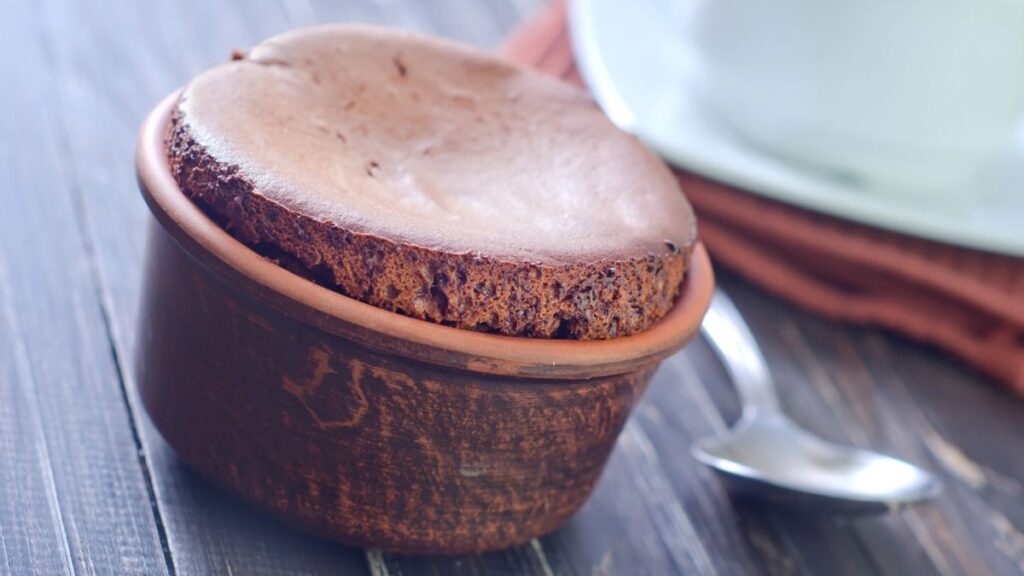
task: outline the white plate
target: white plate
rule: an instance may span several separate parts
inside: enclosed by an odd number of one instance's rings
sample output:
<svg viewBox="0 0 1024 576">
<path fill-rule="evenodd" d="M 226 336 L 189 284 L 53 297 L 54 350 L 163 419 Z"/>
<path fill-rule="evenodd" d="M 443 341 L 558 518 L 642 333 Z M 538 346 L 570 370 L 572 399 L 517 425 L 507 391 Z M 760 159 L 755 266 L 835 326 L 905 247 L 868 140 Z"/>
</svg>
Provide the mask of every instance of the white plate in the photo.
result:
<svg viewBox="0 0 1024 576">
<path fill-rule="evenodd" d="M 934 240 L 1024 257 L 1024 129 L 1019 133 L 1012 146 L 985 168 L 963 194 L 914 199 L 884 190 L 868 190 L 795 168 L 743 146 L 699 110 L 689 89 L 695 66 L 685 43 L 685 23 L 673 13 L 671 0 L 576 0 L 570 3 L 570 32 L 580 72 L 600 104 L 615 123 L 639 137 L 671 163 L 752 192 L 823 213 Z"/>
</svg>

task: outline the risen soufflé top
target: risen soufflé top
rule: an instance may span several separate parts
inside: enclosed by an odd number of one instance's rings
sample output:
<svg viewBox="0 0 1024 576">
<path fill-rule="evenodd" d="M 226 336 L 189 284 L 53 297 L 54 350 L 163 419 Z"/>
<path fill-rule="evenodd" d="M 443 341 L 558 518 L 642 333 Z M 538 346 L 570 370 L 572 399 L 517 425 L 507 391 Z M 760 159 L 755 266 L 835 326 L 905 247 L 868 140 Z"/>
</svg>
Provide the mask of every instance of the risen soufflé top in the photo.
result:
<svg viewBox="0 0 1024 576">
<path fill-rule="evenodd" d="M 381 28 L 334 25 L 301 30 L 270 39 L 239 58 L 198 75 L 184 90 L 172 119 L 168 144 L 171 167 L 184 193 L 238 239 L 290 269 L 353 298 L 409 316 L 462 328 L 519 336 L 597 339 L 628 335 L 645 329 L 669 312 L 679 292 L 697 232 L 692 210 L 666 165 L 634 139 L 615 128 L 583 92 L 481 51 L 446 41 Z"/>
</svg>

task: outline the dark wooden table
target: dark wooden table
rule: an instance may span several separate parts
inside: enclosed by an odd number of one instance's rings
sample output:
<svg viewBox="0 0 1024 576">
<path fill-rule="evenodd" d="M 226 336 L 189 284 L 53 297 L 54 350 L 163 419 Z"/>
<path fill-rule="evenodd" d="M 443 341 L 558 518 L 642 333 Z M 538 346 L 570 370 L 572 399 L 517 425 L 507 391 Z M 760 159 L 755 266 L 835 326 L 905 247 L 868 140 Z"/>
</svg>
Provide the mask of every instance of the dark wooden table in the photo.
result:
<svg viewBox="0 0 1024 576">
<path fill-rule="evenodd" d="M 466 558 L 406 558 L 341 546 L 297 533 L 244 508 L 185 469 L 148 422 L 136 395 L 131 369 L 146 209 L 136 190 L 132 162 L 135 130 L 152 104 L 196 73 L 271 34 L 316 22 L 360 19 L 425 30 L 492 47 L 515 23 L 536 8 L 537 0 L 373 0 L 214 2 L 46 1 L 16 0 L 0 5 L 0 303 L 0 573 L 9 574 L 539 574 L 790 574 L 1016 574 L 1024 571 L 1024 404 L 933 351 L 877 331 L 856 329 L 819 320 L 724 274 L 721 282 L 732 291 L 762 342 L 791 414 L 814 431 L 833 439 L 886 451 L 938 471 L 948 488 L 939 502 L 883 517 L 851 520 L 810 517 L 730 500 L 714 476 L 691 461 L 687 448 L 693 438 L 721 429 L 739 413 L 736 398 L 706 344 L 698 342 L 665 363 L 623 434 L 595 496 L 563 529 L 518 549 Z"/>
</svg>

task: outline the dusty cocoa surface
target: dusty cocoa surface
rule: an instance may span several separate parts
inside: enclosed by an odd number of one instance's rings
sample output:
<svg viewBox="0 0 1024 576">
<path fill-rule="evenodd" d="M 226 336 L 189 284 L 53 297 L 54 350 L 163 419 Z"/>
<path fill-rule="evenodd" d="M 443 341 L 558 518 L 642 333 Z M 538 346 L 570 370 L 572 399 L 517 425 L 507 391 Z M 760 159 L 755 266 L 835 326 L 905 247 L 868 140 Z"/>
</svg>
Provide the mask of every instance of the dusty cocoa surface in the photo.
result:
<svg viewBox="0 0 1024 576">
<path fill-rule="evenodd" d="M 605 339 L 632 334 L 648 328 L 670 310 L 680 290 L 692 248 L 668 243 L 664 252 L 627 259 L 608 259 L 559 265 L 549 263 L 509 261 L 472 253 L 453 253 L 397 242 L 373 234 L 357 233 L 330 222 L 322 222 L 282 206 L 259 193 L 238 167 L 217 161 L 191 136 L 187 120 L 180 112 L 173 116 L 168 141 L 171 168 L 184 193 L 237 239 L 289 269 L 358 300 L 408 316 L 465 329 L 519 336 L 582 339 Z"/>
</svg>

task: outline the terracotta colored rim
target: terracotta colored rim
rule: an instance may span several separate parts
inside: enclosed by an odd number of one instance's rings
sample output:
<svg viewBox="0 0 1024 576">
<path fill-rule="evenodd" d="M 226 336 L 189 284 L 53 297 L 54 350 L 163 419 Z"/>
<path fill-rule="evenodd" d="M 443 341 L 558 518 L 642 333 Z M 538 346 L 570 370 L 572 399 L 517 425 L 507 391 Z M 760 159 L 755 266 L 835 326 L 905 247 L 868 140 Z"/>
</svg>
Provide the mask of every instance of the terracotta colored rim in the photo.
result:
<svg viewBox="0 0 1024 576">
<path fill-rule="evenodd" d="M 170 172 L 165 143 L 169 117 L 179 94 L 176 90 L 153 109 L 141 127 L 136 155 L 138 178 L 143 195 L 158 222 L 194 258 L 229 277 L 247 291 L 278 310 L 379 351 L 432 363 L 489 373 L 544 378 L 578 379 L 625 372 L 665 357 L 682 347 L 697 331 L 710 302 L 714 283 L 711 265 L 703 245 L 696 245 L 681 297 L 667 316 L 647 330 L 632 336 L 596 341 L 552 340 L 495 335 L 459 329 L 411 318 L 363 303 L 313 283 L 274 264 L 229 235 L 184 196 Z"/>
</svg>

